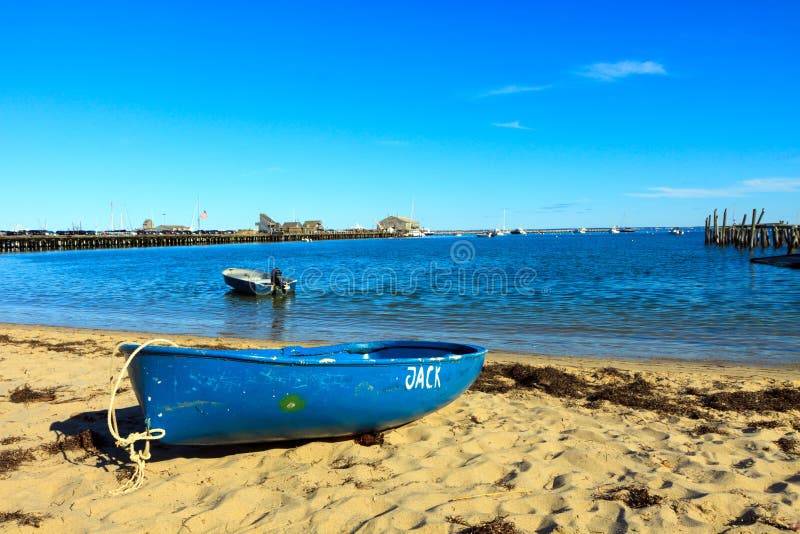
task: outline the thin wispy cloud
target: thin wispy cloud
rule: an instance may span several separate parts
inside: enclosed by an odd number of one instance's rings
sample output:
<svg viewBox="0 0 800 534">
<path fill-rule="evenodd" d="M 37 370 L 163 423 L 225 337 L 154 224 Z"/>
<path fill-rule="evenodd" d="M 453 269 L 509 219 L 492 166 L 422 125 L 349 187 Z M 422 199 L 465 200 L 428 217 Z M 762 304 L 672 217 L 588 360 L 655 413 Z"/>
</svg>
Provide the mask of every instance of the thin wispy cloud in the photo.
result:
<svg viewBox="0 0 800 534">
<path fill-rule="evenodd" d="M 611 81 L 628 77 L 634 75 L 667 75 L 666 69 L 659 63 L 651 61 L 639 61 L 627 60 L 614 63 L 607 63 L 603 62 L 597 63 L 583 67 L 578 71 L 578 75 L 603 81 Z"/>
<path fill-rule="evenodd" d="M 506 128 L 522 130 L 531 130 L 531 128 L 521 125 L 519 121 L 514 121 L 506 123 L 493 123 L 493 126 L 502 128 Z"/>
<path fill-rule="evenodd" d="M 626 196 L 645 198 L 714 198 L 743 197 L 751 194 L 766 193 L 785 193 L 800 192 L 800 178 L 761 178 L 743 181 L 728 187 L 716 188 L 686 188 L 656 187 L 648 188 L 646 192 L 626 193 Z"/>
<path fill-rule="evenodd" d="M 572 207 L 576 205 L 575 201 L 570 203 L 560 203 L 541 206 L 539 207 L 539 211 L 562 212 L 566 211 L 567 209 Z"/>
<path fill-rule="evenodd" d="M 753 192 L 800 192 L 800 178 L 763 178 L 747 180 L 742 182 L 745 188 Z"/>
<path fill-rule="evenodd" d="M 548 88 L 548 85 L 540 86 L 530 86 L 516 85 L 512 84 L 498 89 L 493 89 L 479 95 L 479 98 L 502 95 L 516 94 L 521 93 L 541 91 Z"/>
</svg>

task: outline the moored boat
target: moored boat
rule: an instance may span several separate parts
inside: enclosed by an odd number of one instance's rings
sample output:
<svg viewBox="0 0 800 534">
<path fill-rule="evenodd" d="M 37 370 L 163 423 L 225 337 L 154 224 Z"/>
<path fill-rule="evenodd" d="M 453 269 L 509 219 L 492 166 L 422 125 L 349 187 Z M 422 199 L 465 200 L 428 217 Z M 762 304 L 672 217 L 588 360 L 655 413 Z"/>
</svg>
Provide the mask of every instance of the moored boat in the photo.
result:
<svg viewBox="0 0 800 534">
<path fill-rule="evenodd" d="M 256 295 L 279 294 L 283 294 L 290 291 L 294 291 L 297 281 L 294 279 L 282 278 L 280 287 L 273 287 L 271 274 L 263 271 L 239 268 L 227 268 L 222 273 L 225 283 L 237 291 L 244 293 Z"/>
<path fill-rule="evenodd" d="M 278 349 L 211 350 L 192 348 L 127 344 L 121 346 L 120 351 L 129 356 L 128 373 L 150 434 L 160 434 L 164 443 L 186 445 L 216 445 L 342 436 L 391 428 L 413 421 L 453 401 L 476 379 L 482 368 L 486 350 L 480 347 L 452 343 L 415 341 L 381 341 L 309 348 L 295 346 Z"/>
<path fill-rule="evenodd" d="M 800 269 L 800 254 L 785 254 L 787 255 L 768 256 L 749 259 L 751 263 L 769 265 L 794 269 Z"/>
</svg>

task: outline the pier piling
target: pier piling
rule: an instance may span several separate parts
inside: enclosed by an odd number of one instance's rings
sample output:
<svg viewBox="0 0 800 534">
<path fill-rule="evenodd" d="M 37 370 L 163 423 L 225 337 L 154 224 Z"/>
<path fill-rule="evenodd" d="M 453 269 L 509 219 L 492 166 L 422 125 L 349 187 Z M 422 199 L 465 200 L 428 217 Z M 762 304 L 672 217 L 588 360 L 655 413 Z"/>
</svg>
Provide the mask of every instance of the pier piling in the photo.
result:
<svg viewBox="0 0 800 534">
<path fill-rule="evenodd" d="M 776 250 L 786 247 L 789 255 L 800 247 L 800 226 L 787 223 L 783 221 L 776 223 L 762 223 L 765 213 L 763 208 L 759 214 L 757 209 L 753 209 L 749 225 L 747 221 L 747 214 L 743 215 L 741 223 L 737 224 L 733 220 L 730 227 L 727 226 L 727 209 L 723 210 L 722 227 L 718 227 L 718 220 L 717 209 L 705 219 L 705 237 L 704 241 L 706 245 L 715 245 L 721 247 L 732 245 L 738 249 L 748 248 L 751 252 L 759 245 L 763 251 L 771 246 Z"/>
</svg>

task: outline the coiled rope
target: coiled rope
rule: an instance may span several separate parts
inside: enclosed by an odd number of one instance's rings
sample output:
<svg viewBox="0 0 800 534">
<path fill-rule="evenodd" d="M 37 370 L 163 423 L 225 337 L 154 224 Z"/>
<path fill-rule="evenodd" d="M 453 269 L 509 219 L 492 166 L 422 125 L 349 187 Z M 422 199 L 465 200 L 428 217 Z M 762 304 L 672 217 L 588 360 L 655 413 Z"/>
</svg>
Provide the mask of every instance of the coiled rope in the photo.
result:
<svg viewBox="0 0 800 534">
<path fill-rule="evenodd" d="M 116 395 L 127 370 L 134 358 L 147 346 L 155 344 L 167 344 L 177 348 L 178 345 L 167 339 L 152 339 L 138 346 L 128 357 L 119 374 L 112 391 L 107 416 L 108 428 L 118 447 L 127 447 L 131 462 L 135 464 L 134 474 L 122 486 L 111 492 L 115 495 L 127 494 L 141 487 L 144 477 L 145 462 L 150 459 L 150 441 L 163 438 L 166 433 L 164 429 L 148 427 L 144 432 L 134 432 L 123 438 L 119 433 L 115 408 Z M 136 451 L 135 445 L 136 441 L 145 441 L 142 451 Z M 129 342 L 122 342 L 115 347 L 112 357 L 120 351 L 121 346 Z"/>
</svg>

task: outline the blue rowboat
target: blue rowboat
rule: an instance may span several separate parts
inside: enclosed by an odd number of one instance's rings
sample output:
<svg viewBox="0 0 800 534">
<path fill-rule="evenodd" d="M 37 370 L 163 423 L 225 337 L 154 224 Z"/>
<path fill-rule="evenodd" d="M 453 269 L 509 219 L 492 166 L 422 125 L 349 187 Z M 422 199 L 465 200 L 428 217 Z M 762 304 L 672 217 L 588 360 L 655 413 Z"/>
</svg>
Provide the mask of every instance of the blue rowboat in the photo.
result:
<svg viewBox="0 0 800 534">
<path fill-rule="evenodd" d="M 278 294 L 283 294 L 289 291 L 294 291 L 297 281 L 298 280 L 285 278 L 282 279 L 282 287 L 278 288 L 273 288 L 270 273 L 257 270 L 238 268 L 229 268 L 222 271 L 223 277 L 227 285 L 238 291 L 249 294 L 257 295 Z"/>
<path fill-rule="evenodd" d="M 297 346 L 267 350 L 212 350 L 148 345 L 131 360 L 128 371 L 148 429 L 164 429 L 164 443 L 188 445 L 215 445 L 342 436 L 396 427 L 421 417 L 451 402 L 473 383 L 482 369 L 486 350 L 475 346 L 438 342 L 410 341 L 384 341 L 306 348 Z M 119 349 L 130 356 L 140 345 L 126 344 Z"/>
</svg>

